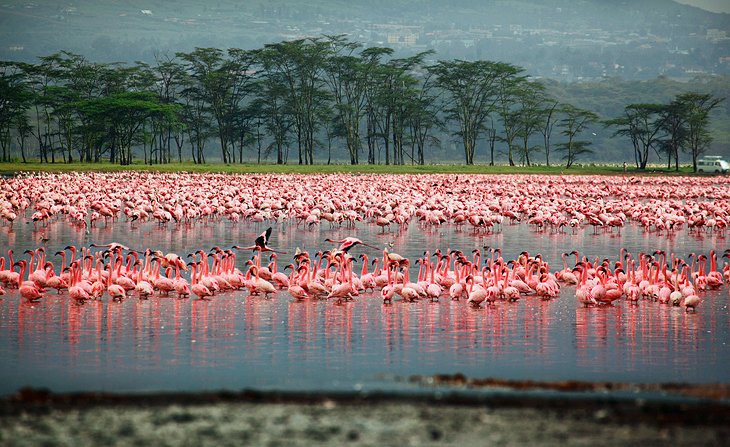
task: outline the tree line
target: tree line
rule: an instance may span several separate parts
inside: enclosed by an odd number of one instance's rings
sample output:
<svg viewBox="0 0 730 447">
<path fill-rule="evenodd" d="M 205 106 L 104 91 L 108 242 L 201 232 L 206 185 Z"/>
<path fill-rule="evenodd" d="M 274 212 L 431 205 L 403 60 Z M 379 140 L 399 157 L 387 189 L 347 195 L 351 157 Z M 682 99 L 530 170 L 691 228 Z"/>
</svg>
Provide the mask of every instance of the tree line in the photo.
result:
<svg viewBox="0 0 730 447">
<path fill-rule="evenodd" d="M 194 163 L 206 163 L 207 146 L 216 141 L 222 163 L 242 163 L 253 155 L 259 163 L 270 157 L 281 163 L 312 164 L 330 162 L 342 146 L 351 164 L 425 164 L 427 148 L 442 145 L 449 138 L 463 150 L 463 162 L 474 165 L 477 146 L 486 145 L 492 166 L 496 154 L 504 152 L 510 165 L 551 164 L 551 157 L 558 155 L 567 168 L 592 151 L 588 130 L 602 124 L 633 143 L 636 168 L 645 169 L 651 153 L 665 154 L 678 170 L 680 151 L 689 153 L 696 169 L 696 161 L 712 141 L 707 129 L 710 113 L 723 99 L 697 92 L 679 94 L 668 104 L 628 104 L 621 116 L 602 120 L 596 112 L 565 103 L 548 92 L 545 83 L 529 77 L 520 66 L 494 61 L 430 61 L 432 50 L 399 58 L 387 47 L 366 47 L 343 36 L 323 36 L 269 44 L 255 50 L 202 48 L 176 53 L 174 57 L 158 55 L 155 64 L 94 63 L 79 55 L 64 51 L 41 57 L 36 64 L 0 60 L 0 147 L 2 160 L 38 158 L 42 162 L 110 162 L 124 165 L 132 163 L 141 151 L 144 163 L 167 163 L 191 158 Z"/>
</svg>

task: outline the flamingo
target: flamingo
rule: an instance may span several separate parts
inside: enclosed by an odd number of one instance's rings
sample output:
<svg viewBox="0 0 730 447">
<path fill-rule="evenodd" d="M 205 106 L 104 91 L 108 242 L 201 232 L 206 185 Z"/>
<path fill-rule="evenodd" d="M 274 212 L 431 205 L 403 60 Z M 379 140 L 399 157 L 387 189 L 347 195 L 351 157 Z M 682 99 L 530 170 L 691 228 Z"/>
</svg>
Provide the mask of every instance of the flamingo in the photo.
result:
<svg viewBox="0 0 730 447">
<path fill-rule="evenodd" d="M 257 273 L 252 285 L 252 294 L 257 295 L 263 293 L 266 298 L 268 298 L 270 294 L 275 293 L 276 291 L 275 287 L 268 281 L 260 277 L 260 267 L 254 264 L 249 270 L 253 269 Z"/>
<path fill-rule="evenodd" d="M 307 273 L 303 266 L 301 270 L 295 271 L 294 264 L 290 264 L 286 266 L 284 270 L 291 269 L 292 271 L 288 279 L 288 285 L 287 290 L 290 295 L 297 300 L 302 300 L 311 297 L 303 287 L 299 285 L 296 276 L 301 274 L 303 271 L 305 275 Z"/>
<path fill-rule="evenodd" d="M 81 276 L 81 271 L 78 264 L 78 261 L 73 261 L 70 265 L 70 270 L 71 282 L 69 286 L 68 293 L 70 298 L 75 300 L 78 302 L 83 302 L 91 299 L 90 294 L 79 285 L 80 280 Z"/>
<path fill-rule="evenodd" d="M 196 272 L 197 263 L 190 263 L 191 269 L 191 292 L 197 296 L 200 299 L 206 300 L 213 296 L 213 292 L 204 285 L 199 282 L 199 276 L 202 275 L 202 270 Z"/>
<path fill-rule="evenodd" d="M 272 227 L 269 227 L 254 240 L 254 245 L 246 247 L 242 247 L 235 245 L 231 249 L 247 250 L 251 250 L 261 252 L 272 252 L 281 254 L 285 254 L 287 252 L 279 251 L 275 250 L 269 247 L 268 244 L 272 231 Z"/>
<path fill-rule="evenodd" d="M 37 286 L 35 282 L 30 280 L 22 282 L 19 288 L 20 295 L 25 299 L 30 302 L 36 302 L 43 297 L 42 289 Z M 20 265 L 20 278 L 22 279 L 25 275 L 26 265 L 26 261 L 19 261 Z"/>
<path fill-rule="evenodd" d="M 350 299 L 356 291 L 355 290 L 352 283 L 352 274 L 349 268 L 351 265 L 351 258 L 345 258 L 345 252 L 341 251 L 338 255 L 340 261 L 338 267 L 342 278 L 338 284 L 333 285 L 330 292 L 327 296 L 327 298 L 336 298 L 338 303 L 340 303 L 344 300 Z"/>
<path fill-rule="evenodd" d="M 178 297 L 181 298 L 187 297 L 190 295 L 191 291 L 188 281 L 182 278 L 180 271 L 180 267 L 176 265 L 175 268 L 175 277 L 172 281 L 174 290 L 176 291 Z"/>
<path fill-rule="evenodd" d="M 576 267 L 580 270 L 581 276 L 581 280 L 580 284 L 576 289 L 575 295 L 579 303 L 583 304 L 585 308 L 586 307 L 597 304 L 597 301 L 592 294 L 594 284 L 587 282 L 587 270 L 586 265 L 581 265 L 580 267 Z"/>
<path fill-rule="evenodd" d="M 512 273 L 512 269 L 507 269 L 507 272 L 505 276 L 503 285 L 502 290 L 502 294 L 503 298 L 509 301 L 513 302 L 519 300 L 520 296 L 519 290 L 516 287 L 509 285 L 510 276 Z"/>
<path fill-rule="evenodd" d="M 362 259 L 363 265 L 360 276 L 360 281 L 362 286 L 362 290 L 369 290 L 371 291 L 378 287 L 375 277 L 373 273 L 369 273 L 367 269 L 368 267 L 368 258 L 366 254 L 361 254 L 360 257 Z M 377 258 L 372 261 L 377 262 Z"/>
<path fill-rule="evenodd" d="M 157 262 L 155 267 L 154 274 L 154 278 L 152 278 L 152 283 L 156 289 L 160 291 L 160 293 L 167 296 L 171 291 L 176 290 L 173 281 L 169 278 L 165 276 L 160 276 L 160 270 L 162 266 L 162 262 Z"/>
<path fill-rule="evenodd" d="M 68 285 L 64 279 L 60 276 L 56 275 L 53 268 L 53 264 L 50 262 L 46 262 L 47 268 L 46 286 L 57 290 L 57 294 L 61 294 L 61 290 L 68 290 Z"/>
<path fill-rule="evenodd" d="M 692 311 L 695 312 L 697 307 L 700 303 L 700 297 L 695 294 L 691 294 L 693 295 L 686 296 L 681 304 L 685 309 L 686 312 Z"/>
<path fill-rule="evenodd" d="M 435 272 L 436 270 L 431 263 L 428 263 L 430 270 L 430 280 L 426 288 L 426 295 L 430 297 L 432 301 L 437 301 L 442 293 L 442 287 L 435 282 Z"/>
<path fill-rule="evenodd" d="M 367 247 L 372 248 L 377 250 L 378 248 L 368 244 L 364 242 L 359 239 L 352 237 L 347 237 L 341 240 L 335 240 L 328 238 L 324 241 L 328 242 L 340 243 L 338 250 L 346 253 L 351 249 L 357 245 L 362 245 Z"/>
<path fill-rule="evenodd" d="M 121 285 L 113 283 L 113 276 L 110 272 L 110 274 L 107 278 L 106 287 L 107 285 L 107 292 L 113 301 L 122 301 L 126 296 L 126 291 Z"/>
<path fill-rule="evenodd" d="M 135 291 L 140 299 L 146 299 L 150 296 L 154 294 L 154 289 L 151 283 L 146 280 L 139 280 L 135 286 Z"/>
<path fill-rule="evenodd" d="M 277 271 L 277 257 L 276 253 L 272 253 L 271 258 L 273 261 L 271 269 L 270 268 L 271 274 L 271 279 L 280 289 L 289 288 L 290 284 L 289 279 L 286 274 Z"/>
<path fill-rule="evenodd" d="M 487 296 L 487 292 L 483 287 L 479 286 L 475 289 L 474 288 L 475 282 L 473 277 L 474 276 L 470 275 L 466 277 L 466 281 L 469 286 L 467 303 L 475 307 L 479 307 L 481 303 L 485 300 Z"/>
</svg>

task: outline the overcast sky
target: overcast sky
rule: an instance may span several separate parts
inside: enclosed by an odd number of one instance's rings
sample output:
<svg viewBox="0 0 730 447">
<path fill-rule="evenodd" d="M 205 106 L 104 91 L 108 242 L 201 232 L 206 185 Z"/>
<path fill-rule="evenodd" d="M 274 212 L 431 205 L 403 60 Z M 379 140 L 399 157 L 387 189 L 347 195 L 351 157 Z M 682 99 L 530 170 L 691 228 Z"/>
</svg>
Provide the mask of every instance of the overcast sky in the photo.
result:
<svg viewBox="0 0 730 447">
<path fill-rule="evenodd" d="M 714 12 L 721 12 L 730 13 L 730 0 L 675 0 L 680 3 L 687 4 L 695 6 Z"/>
</svg>

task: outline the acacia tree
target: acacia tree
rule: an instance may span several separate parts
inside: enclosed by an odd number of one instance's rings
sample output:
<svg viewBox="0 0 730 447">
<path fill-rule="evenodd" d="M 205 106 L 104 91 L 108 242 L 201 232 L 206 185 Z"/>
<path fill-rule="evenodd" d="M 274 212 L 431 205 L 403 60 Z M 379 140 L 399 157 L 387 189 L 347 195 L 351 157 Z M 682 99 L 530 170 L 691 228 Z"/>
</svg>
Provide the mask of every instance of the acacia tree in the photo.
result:
<svg viewBox="0 0 730 447">
<path fill-rule="evenodd" d="M 508 64 L 503 64 L 502 72 L 498 79 L 497 99 L 496 104 L 496 111 L 503 125 L 503 134 L 501 138 L 507 145 L 508 161 L 510 166 L 514 166 L 514 142 L 521 132 L 520 126 L 521 120 L 518 97 L 526 98 L 529 90 L 525 87 L 528 81 L 526 76 L 518 76 L 524 69 Z M 523 156 L 530 154 L 523 154 Z"/>
<path fill-rule="evenodd" d="M 104 136 L 108 134 L 98 123 L 89 121 L 90 117 L 76 108 L 77 104 L 124 91 L 127 87 L 128 73 L 119 68 L 119 64 L 102 64 L 90 62 L 80 55 L 62 51 L 57 60 L 60 70 L 59 75 L 60 83 L 55 90 L 58 100 L 54 112 L 58 123 L 59 139 L 59 145 L 67 150 L 69 163 L 73 159 L 72 154 L 73 147 L 77 144 L 79 158 L 90 160 L 93 152 L 96 160 L 100 158 Z M 110 150 L 115 150 L 115 146 L 111 146 Z"/>
<path fill-rule="evenodd" d="M 112 150 L 109 151 L 109 161 L 113 163 L 117 162 L 122 165 L 128 165 L 132 163 L 133 157 L 132 147 L 141 134 L 147 121 L 155 117 L 163 116 L 168 120 L 174 121 L 177 110 L 177 105 L 171 104 L 163 104 L 154 92 L 123 92 L 77 102 L 73 105 L 82 114 L 90 120 L 97 123 L 101 123 L 106 130 L 105 140 Z"/>
<path fill-rule="evenodd" d="M 287 95 L 288 108 L 291 114 L 298 145 L 299 164 L 313 164 L 313 156 L 315 144 L 315 137 L 321 125 L 318 117 L 322 115 L 319 109 L 326 106 L 330 98 L 329 92 L 325 88 L 323 72 L 328 58 L 331 54 L 332 48 L 327 40 L 316 38 L 308 38 L 291 41 L 284 41 L 279 43 L 266 45 L 262 50 L 257 51 L 257 56 L 267 76 L 275 76 L 281 83 Z"/>
<path fill-rule="evenodd" d="M 419 83 L 413 72 L 422 64 L 424 57 L 432 52 L 428 51 L 417 54 L 411 57 L 391 60 L 381 66 L 374 79 L 375 83 L 374 92 L 370 99 L 374 104 L 375 116 L 375 123 L 378 135 L 382 138 L 386 154 L 386 164 L 390 164 L 389 149 L 392 144 L 392 163 L 401 165 L 405 162 L 404 158 L 408 135 L 407 128 L 409 115 L 415 113 L 415 109 L 419 104 L 417 100 L 419 89 Z"/>
<path fill-rule="evenodd" d="M 54 110 L 60 104 L 55 93 L 61 80 L 60 53 L 56 53 L 51 55 L 40 57 L 40 63 L 28 66 L 26 70 L 33 93 L 33 114 L 35 121 L 31 132 L 36 140 L 40 162 L 48 162 L 48 154 L 53 144 L 52 140 L 57 133 L 54 116 Z"/>
<path fill-rule="evenodd" d="M 16 128 L 21 135 L 27 136 L 27 124 L 26 111 L 30 107 L 31 93 L 29 88 L 25 81 L 26 76 L 23 64 L 3 63 L 0 66 L 0 146 L 1 150 L 0 161 L 10 161 L 10 151 L 11 129 Z M 20 150 L 24 162 L 26 162 L 24 150 Z"/>
<path fill-rule="evenodd" d="M 498 139 L 496 127 L 494 122 L 494 118 L 490 115 L 490 125 L 485 130 L 489 147 L 489 153 L 490 157 L 489 166 L 494 166 L 495 162 L 495 152 L 497 139 Z"/>
<path fill-rule="evenodd" d="M 369 148 L 374 141 L 382 140 L 386 165 L 391 165 L 391 134 L 396 135 L 391 128 L 397 120 L 394 116 L 400 97 L 400 84 L 397 80 L 399 76 L 403 74 L 396 63 L 391 61 L 376 67 L 367 91 L 368 111 L 368 128 Z M 396 165 L 395 158 L 395 154 L 392 161 Z M 393 142 L 397 141 L 394 136 Z"/>
<path fill-rule="evenodd" d="M 432 135 L 432 131 L 437 128 L 442 128 L 443 124 L 439 117 L 439 111 L 438 107 L 439 103 L 432 80 L 432 73 L 426 72 L 416 93 L 409 108 L 407 119 L 411 134 L 411 159 L 420 165 L 425 165 L 425 160 L 424 153 L 427 144 L 439 144 L 438 138 Z"/>
<path fill-rule="evenodd" d="M 277 72 L 272 72 L 265 75 L 259 82 L 260 88 L 258 89 L 259 95 L 252 105 L 252 110 L 255 110 L 258 117 L 257 122 L 262 122 L 265 129 L 272 139 L 271 143 L 265 149 L 265 156 L 276 149 L 276 164 L 285 164 L 288 160 L 288 149 L 289 137 L 293 124 L 291 107 L 288 102 L 289 94 L 283 75 Z M 261 161 L 261 144 L 262 138 L 259 134 L 257 138 L 259 145 L 258 163 Z M 257 125 L 257 130 L 261 127 Z"/>
<path fill-rule="evenodd" d="M 165 55 L 155 54 L 155 67 L 148 67 L 144 64 L 137 63 L 146 71 L 151 82 L 150 89 L 156 92 L 163 104 L 175 104 L 182 100 L 181 95 L 185 75 L 183 67 L 175 58 Z M 154 120 L 152 124 L 156 138 L 154 145 L 162 162 L 171 162 L 172 141 L 176 146 L 178 163 L 183 161 L 182 150 L 184 143 L 184 128 L 180 115 L 174 125 L 170 122 Z"/>
<path fill-rule="evenodd" d="M 515 104 L 518 106 L 515 112 L 516 118 L 516 136 L 522 140 L 522 145 L 520 149 L 520 160 L 528 166 L 531 166 L 530 153 L 538 149 L 535 147 L 530 147 L 529 141 L 533 134 L 535 134 L 543 123 L 543 116 L 544 86 L 538 82 L 532 81 L 527 81 L 517 85 L 515 89 Z"/>
<path fill-rule="evenodd" d="M 616 127 L 613 137 L 619 135 L 629 137 L 633 145 L 635 162 L 637 168 L 643 170 L 646 168 L 648 161 L 651 148 L 658 154 L 658 147 L 663 126 L 663 113 L 664 106 L 659 104 L 630 104 L 625 107 L 623 116 L 608 120 L 604 122 L 604 127 Z"/>
<path fill-rule="evenodd" d="M 191 149 L 191 155 L 194 163 L 198 164 L 202 164 L 206 163 L 205 154 L 205 146 L 208 139 L 214 136 L 215 132 L 209 119 L 204 92 L 200 89 L 198 84 L 193 77 L 185 72 L 182 77 L 181 103 L 180 118 L 187 133 Z"/>
<path fill-rule="evenodd" d="M 15 115 L 14 125 L 16 132 L 16 139 L 18 146 L 20 150 L 21 156 L 23 163 L 27 162 L 25 150 L 28 139 L 32 134 L 32 127 L 29 121 L 28 115 L 25 113 Z"/>
<path fill-rule="evenodd" d="M 458 129 L 453 133 L 462 139 L 466 165 L 474 164 L 474 155 L 477 143 L 485 127 L 485 123 L 494 107 L 505 80 L 520 71 L 517 67 L 504 63 L 488 61 L 440 61 L 435 65 L 427 68 L 435 75 L 435 84 L 449 94 L 445 101 L 444 111 L 448 120 L 457 124 Z"/>
<path fill-rule="evenodd" d="M 563 158 L 566 162 L 566 168 L 570 168 L 579 156 L 588 153 L 592 152 L 589 147 L 591 143 L 590 141 L 578 140 L 576 138 L 579 133 L 586 129 L 587 126 L 598 120 L 598 115 L 593 112 L 570 105 L 564 105 L 561 109 L 561 114 L 565 117 L 559 121 L 558 127 L 562 128 L 561 134 L 568 140 L 557 145 L 557 150 L 565 153 Z"/>
<path fill-rule="evenodd" d="M 550 166 L 551 139 L 553 128 L 557 120 L 555 118 L 557 114 L 556 112 L 560 103 L 558 101 L 552 100 L 546 100 L 540 114 L 543 120 L 543 123 L 540 129 L 540 133 L 542 134 L 544 143 L 543 149 L 545 153 L 546 161 L 546 166 Z"/>
<path fill-rule="evenodd" d="M 676 101 L 680 103 L 685 117 L 686 129 L 685 150 L 691 154 L 693 167 L 693 171 L 697 172 L 697 160 L 704 153 L 711 142 L 712 138 L 707 129 L 710 112 L 720 104 L 724 98 L 717 98 L 710 94 L 703 94 L 692 92 L 676 96 Z"/>
<path fill-rule="evenodd" d="M 675 100 L 666 105 L 662 108 L 661 115 L 662 130 L 665 136 L 659 140 L 659 146 L 667 154 L 668 162 L 668 169 L 671 169 L 672 158 L 675 162 L 675 170 L 679 171 L 679 153 L 681 148 L 685 146 L 685 141 L 687 137 L 687 131 L 685 121 L 684 104 Z"/>
<path fill-rule="evenodd" d="M 366 48 L 357 55 L 353 52 L 362 46 L 358 43 L 349 42 L 342 36 L 326 36 L 333 49 L 332 54 L 325 60 L 324 78 L 329 88 L 334 105 L 335 116 L 338 132 L 344 137 L 351 164 L 358 164 L 362 144 L 360 136 L 360 127 L 367 110 L 367 90 L 375 70 L 379 65 L 382 58 L 391 54 L 393 50 L 389 48 L 379 47 Z M 374 163 L 374 159 L 369 152 L 368 163 Z"/>
<path fill-rule="evenodd" d="M 192 92 L 196 97 L 204 101 L 205 109 L 215 120 L 215 128 L 220 144 L 223 163 L 235 162 L 231 146 L 234 141 L 234 131 L 237 113 L 241 103 L 248 94 L 254 78 L 250 68 L 254 63 L 254 56 L 253 52 L 236 49 L 229 49 L 227 57 L 223 56 L 223 51 L 215 48 L 196 48 L 192 53 L 177 53 L 177 57 L 185 61 L 187 70 L 190 78 L 194 83 L 191 87 L 198 91 Z"/>
</svg>

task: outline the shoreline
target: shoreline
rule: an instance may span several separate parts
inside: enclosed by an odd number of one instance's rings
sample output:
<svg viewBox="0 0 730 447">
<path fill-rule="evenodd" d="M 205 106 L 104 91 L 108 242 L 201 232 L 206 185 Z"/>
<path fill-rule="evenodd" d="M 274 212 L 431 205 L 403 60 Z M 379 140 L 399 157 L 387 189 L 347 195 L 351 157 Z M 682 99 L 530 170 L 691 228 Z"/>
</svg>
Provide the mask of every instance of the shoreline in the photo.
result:
<svg viewBox="0 0 730 447">
<path fill-rule="evenodd" d="M 0 398 L 0 444 L 11 445 L 239 445 L 243 443 L 257 445 L 487 445 L 491 444 L 590 445 L 616 445 L 630 443 L 689 445 L 721 445 L 730 433 L 730 404 L 727 400 L 659 399 L 632 398 L 593 394 L 577 397 L 559 393 L 541 394 L 507 393 L 488 396 L 438 392 L 419 394 L 340 392 L 323 393 L 243 390 L 239 392 L 121 394 L 113 393 L 58 393 L 26 388 L 13 395 Z"/>
</svg>

